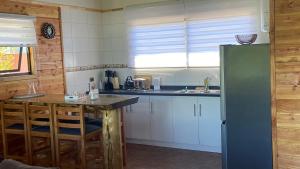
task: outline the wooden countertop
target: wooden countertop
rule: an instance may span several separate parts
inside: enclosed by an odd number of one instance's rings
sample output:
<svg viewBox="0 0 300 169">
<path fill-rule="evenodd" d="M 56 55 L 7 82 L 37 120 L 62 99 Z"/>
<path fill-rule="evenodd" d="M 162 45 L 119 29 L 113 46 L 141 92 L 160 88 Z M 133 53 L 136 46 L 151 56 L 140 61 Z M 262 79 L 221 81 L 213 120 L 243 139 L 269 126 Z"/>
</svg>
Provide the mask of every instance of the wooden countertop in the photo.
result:
<svg viewBox="0 0 300 169">
<path fill-rule="evenodd" d="M 97 107 L 104 110 L 108 110 L 120 108 L 126 106 L 137 103 L 139 98 L 139 97 L 122 96 L 110 95 L 99 95 L 99 98 L 96 100 L 90 100 L 89 97 L 75 101 L 67 101 L 64 99 L 64 95 L 47 95 L 45 96 L 27 99 L 10 99 L 6 101 L 13 102 L 20 102 L 35 103 L 39 103 L 60 104 L 66 104 L 81 105 L 92 106 Z"/>
</svg>

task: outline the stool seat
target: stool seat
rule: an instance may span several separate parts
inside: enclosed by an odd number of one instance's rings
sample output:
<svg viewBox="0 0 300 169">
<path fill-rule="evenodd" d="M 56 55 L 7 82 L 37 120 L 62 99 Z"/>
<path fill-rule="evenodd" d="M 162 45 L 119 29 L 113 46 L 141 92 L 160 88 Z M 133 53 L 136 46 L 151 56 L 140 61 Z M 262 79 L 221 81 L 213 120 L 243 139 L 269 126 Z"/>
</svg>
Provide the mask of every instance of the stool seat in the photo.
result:
<svg viewBox="0 0 300 169">
<path fill-rule="evenodd" d="M 80 129 L 63 128 L 62 128 L 60 128 L 59 131 L 60 133 L 65 134 L 75 135 L 79 135 L 81 134 Z M 98 130 L 102 128 L 99 126 L 87 124 L 85 126 L 85 130 L 86 134 L 88 134 Z"/>
<path fill-rule="evenodd" d="M 37 132 L 44 132 L 49 133 L 50 131 L 50 127 L 48 126 L 34 126 L 33 128 L 32 126 L 32 131 Z"/>
<path fill-rule="evenodd" d="M 98 126 L 102 128 L 103 127 L 103 123 L 102 119 L 90 119 L 90 120 L 86 123 L 90 125 L 94 125 Z"/>
<path fill-rule="evenodd" d="M 85 123 L 87 124 L 94 125 L 102 127 L 102 119 L 95 119 L 87 117 L 85 117 Z M 65 123 L 76 124 L 80 124 L 80 121 L 78 120 L 61 120 L 61 122 Z"/>
<path fill-rule="evenodd" d="M 7 127 L 7 129 L 13 129 L 20 130 L 24 130 L 24 124 L 20 124 L 16 123 L 18 124 L 14 124 Z"/>
</svg>

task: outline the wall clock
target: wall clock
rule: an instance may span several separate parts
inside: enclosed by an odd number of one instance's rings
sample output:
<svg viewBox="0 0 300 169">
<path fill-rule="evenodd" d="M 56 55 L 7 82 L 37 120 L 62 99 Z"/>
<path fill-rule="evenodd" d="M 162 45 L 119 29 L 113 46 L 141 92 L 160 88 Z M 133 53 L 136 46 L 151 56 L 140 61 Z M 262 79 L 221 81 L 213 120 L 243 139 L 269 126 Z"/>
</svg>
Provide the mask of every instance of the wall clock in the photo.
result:
<svg viewBox="0 0 300 169">
<path fill-rule="evenodd" d="M 48 39 L 53 39 L 55 37 L 55 33 L 56 34 L 54 25 L 50 23 L 44 23 L 42 26 L 42 31 L 41 29 L 43 37 L 47 38 Z"/>
</svg>

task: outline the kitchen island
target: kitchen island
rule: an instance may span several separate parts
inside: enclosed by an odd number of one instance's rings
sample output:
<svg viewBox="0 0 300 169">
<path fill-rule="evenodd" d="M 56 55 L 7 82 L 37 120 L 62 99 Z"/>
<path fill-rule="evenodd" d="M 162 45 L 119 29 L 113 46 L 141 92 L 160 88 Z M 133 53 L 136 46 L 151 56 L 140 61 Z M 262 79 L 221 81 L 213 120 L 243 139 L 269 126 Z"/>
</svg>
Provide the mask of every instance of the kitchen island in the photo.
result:
<svg viewBox="0 0 300 169">
<path fill-rule="evenodd" d="M 47 104 L 53 106 L 57 104 L 70 105 L 75 105 L 84 106 L 85 108 L 84 110 L 92 111 L 92 110 L 100 112 L 103 114 L 102 119 L 103 120 L 102 125 L 103 142 L 104 154 L 104 163 L 105 169 L 123 169 L 124 159 L 123 154 L 124 152 L 122 140 L 122 108 L 126 106 L 134 104 L 138 102 L 138 97 L 119 96 L 107 95 L 102 95 L 96 100 L 90 100 L 89 98 L 81 99 L 74 101 L 66 101 L 64 95 L 46 95 L 46 96 L 34 98 L 26 99 L 12 99 L 3 101 L 3 104 L 8 103 L 12 103 L 35 104 Z M 52 114 L 56 114 L 52 110 Z"/>
</svg>

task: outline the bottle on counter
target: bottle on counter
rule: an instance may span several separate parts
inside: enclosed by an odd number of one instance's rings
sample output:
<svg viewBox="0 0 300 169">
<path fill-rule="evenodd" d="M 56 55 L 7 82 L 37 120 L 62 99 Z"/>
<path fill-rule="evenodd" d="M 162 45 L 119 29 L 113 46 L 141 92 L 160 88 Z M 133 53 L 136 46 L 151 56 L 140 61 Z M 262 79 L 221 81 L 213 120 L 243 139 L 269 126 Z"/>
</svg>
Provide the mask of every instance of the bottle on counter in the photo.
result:
<svg viewBox="0 0 300 169">
<path fill-rule="evenodd" d="M 99 98 L 99 91 L 95 82 L 94 77 L 91 77 L 89 83 L 89 95 L 91 100 L 95 100 Z"/>
<path fill-rule="evenodd" d="M 120 89 L 119 77 L 118 79 L 117 74 L 115 70 L 112 75 L 112 77 L 113 89 L 116 90 Z"/>
</svg>

